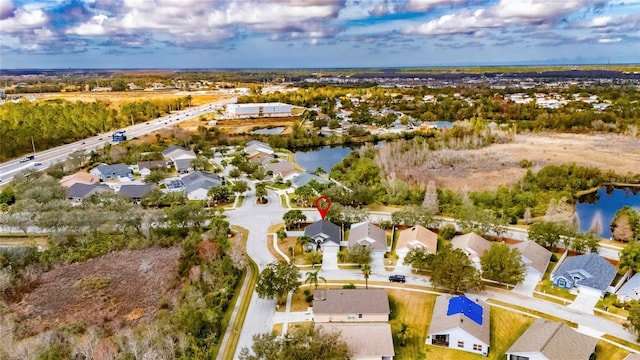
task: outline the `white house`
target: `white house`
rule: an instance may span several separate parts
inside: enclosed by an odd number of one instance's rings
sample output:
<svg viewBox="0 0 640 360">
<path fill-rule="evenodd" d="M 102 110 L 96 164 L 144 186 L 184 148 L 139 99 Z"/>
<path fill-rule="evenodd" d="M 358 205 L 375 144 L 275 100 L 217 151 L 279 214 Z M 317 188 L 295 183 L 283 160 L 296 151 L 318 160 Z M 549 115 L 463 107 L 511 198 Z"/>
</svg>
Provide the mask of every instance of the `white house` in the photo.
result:
<svg viewBox="0 0 640 360">
<path fill-rule="evenodd" d="M 401 231 L 396 242 L 395 250 L 398 257 L 398 264 L 402 264 L 406 255 L 413 249 L 420 248 L 431 254 L 435 254 L 437 250 L 437 234 L 420 225 L 417 225 Z"/>
<path fill-rule="evenodd" d="M 292 105 L 281 103 L 248 103 L 246 104 L 228 104 L 226 107 L 226 114 L 228 118 L 233 118 L 237 119 L 244 118 L 273 117 L 290 117 L 291 115 Z"/>
<path fill-rule="evenodd" d="M 475 302 L 463 295 L 455 297 L 448 295 L 441 295 L 436 298 L 428 337 L 425 344 L 448 347 L 448 348 L 471 352 L 484 356 L 488 356 L 490 344 L 490 310 L 489 305 L 482 301 Z"/>
<path fill-rule="evenodd" d="M 640 300 L 640 273 L 636 273 L 629 279 L 627 281 L 616 293 L 619 302 L 627 302 L 633 300 Z"/>
</svg>

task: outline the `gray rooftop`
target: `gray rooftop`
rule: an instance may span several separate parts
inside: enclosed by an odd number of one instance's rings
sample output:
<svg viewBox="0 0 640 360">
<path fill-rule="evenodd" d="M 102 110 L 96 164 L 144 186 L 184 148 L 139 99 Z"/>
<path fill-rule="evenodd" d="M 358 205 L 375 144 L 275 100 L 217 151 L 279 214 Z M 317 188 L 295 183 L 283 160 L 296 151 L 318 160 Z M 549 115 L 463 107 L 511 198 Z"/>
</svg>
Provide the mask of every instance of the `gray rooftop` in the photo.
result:
<svg viewBox="0 0 640 360">
<path fill-rule="evenodd" d="M 97 183 L 93 184 L 75 183 L 68 188 L 68 197 L 76 199 L 83 199 L 95 193 L 105 192 L 112 190 L 106 185 Z"/>
<path fill-rule="evenodd" d="M 389 300 L 385 289 L 327 289 L 325 290 L 315 290 L 313 294 L 313 310 L 314 314 L 347 314 L 351 313 L 364 314 L 390 314 Z"/>
<path fill-rule="evenodd" d="M 567 280 L 572 286 L 576 286 L 580 285 L 604 291 L 608 288 L 615 277 L 616 273 L 616 269 L 614 266 L 599 255 L 594 253 L 582 255 L 567 258 L 562 264 L 554 273 L 554 278 L 561 276 Z"/>
<path fill-rule="evenodd" d="M 183 170 L 187 170 L 191 168 L 191 164 L 193 159 L 175 159 L 177 160 L 173 160 L 175 168 L 179 171 Z"/>
<path fill-rule="evenodd" d="M 462 249 L 466 254 L 471 249 L 479 258 L 486 251 L 490 249 L 492 243 L 475 233 L 471 232 L 466 234 L 456 236 L 451 240 L 451 244 L 453 248 Z"/>
<path fill-rule="evenodd" d="M 640 273 L 635 273 L 616 293 L 616 295 L 625 295 L 633 299 L 640 299 Z"/>
<path fill-rule="evenodd" d="M 526 353 L 542 353 L 547 359 L 570 360 L 588 360 L 590 355 L 594 352 L 596 344 L 598 340 L 586 335 L 577 332 L 565 324 L 544 319 L 536 319 L 534 323 L 525 331 L 511 347 L 508 351 L 509 354 Z"/>
<path fill-rule="evenodd" d="M 127 174 L 132 173 L 131 169 L 130 169 L 124 164 L 118 163 L 120 164 L 114 164 L 110 165 L 104 164 L 99 165 L 94 169 L 104 175 L 113 175 L 117 176 L 120 174 Z"/>
<path fill-rule="evenodd" d="M 361 222 L 363 223 L 353 224 L 351 227 L 348 238 L 348 245 L 350 248 L 358 245 L 366 246 L 374 250 L 387 250 L 387 239 L 386 232 L 370 222 Z"/>
<path fill-rule="evenodd" d="M 341 232 L 341 228 L 337 225 L 325 220 L 321 220 L 307 226 L 304 231 L 304 235 L 309 237 L 313 239 L 318 243 L 322 243 L 326 241 L 331 241 L 339 244 L 342 240 Z"/>
<path fill-rule="evenodd" d="M 451 315 L 447 315 L 449 308 L 449 302 L 453 297 L 450 295 L 441 295 L 436 298 L 431 323 L 429 330 L 429 335 L 435 334 L 439 334 L 459 328 L 487 344 L 490 344 L 490 308 L 488 304 L 480 300 L 475 302 L 482 307 L 482 325 L 468 318 L 463 313 L 458 313 Z"/>
<path fill-rule="evenodd" d="M 330 333 L 337 332 L 341 334 L 340 338 L 346 342 L 350 353 L 351 358 L 356 359 L 363 358 L 367 359 L 372 358 L 391 358 L 395 355 L 394 351 L 392 334 L 390 325 L 387 323 L 317 323 L 315 326 Z"/>
<path fill-rule="evenodd" d="M 208 189 L 212 187 L 222 185 L 222 181 L 218 175 L 211 173 L 197 171 L 192 173 L 181 178 L 187 192 L 191 192 L 192 191 L 200 188 L 204 189 Z"/>
<path fill-rule="evenodd" d="M 148 192 L 155 188 L 155 184 L 126 184 L 120 186 L 119 194 L 120 194 L 128 198 L 141 198 L 145 196 Z"/>
<path fill-rule="evenodd" d="M 138 165 L 138 169 L 141 170 L 145 169 L 162 168 L 166 168 L 166 161 L 164 160 L 158 160 L 156 161 L 141 161 L 137 163 Z"/>
<path fill-rule="evenodd" d="M 291 182 L 292 186 L 296 188 L 301 187 L 308 184 L 310 181 L 314 180 L 319 183 L 324 184 L 328 184 L 331 182 L 330 181 L 322 177 L 309 173 L 302 173 L 291 180 Z"/>
<path fill-rule="evenodd" d="M 532 267 L 536 270 L 542 274 L 544 274 L 547 268 L 552 255 L 551 252 L 533 241 L 529 240 L 510 245 L 510 246 L 517 249 L 520 253 L 523 258 L 525 264 Z"/>
</svg>

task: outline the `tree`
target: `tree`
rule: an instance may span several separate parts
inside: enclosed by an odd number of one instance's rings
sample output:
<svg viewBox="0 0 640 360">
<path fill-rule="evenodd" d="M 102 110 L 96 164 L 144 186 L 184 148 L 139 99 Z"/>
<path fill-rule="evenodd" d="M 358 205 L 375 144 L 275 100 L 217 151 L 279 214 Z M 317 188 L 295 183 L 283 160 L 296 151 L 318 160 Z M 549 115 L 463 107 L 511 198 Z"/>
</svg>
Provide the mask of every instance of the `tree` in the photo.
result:
<svg viewBox="0 0 640 360">
<path fill-rule="evenodd" d="M 235 181 L 232 187 L 232 191 L 238 194 L 242 194 L 246 192 L 248 189 L 248 184 L 244 181 Z"/>
<path fill-rule="evenodd" d="M 559 243 L 561 236 L 566 236 L 568 231 L 567 226 L 560 223 L 545 221 L 538 222 L 531 225 L 528 230 L 528 235 L 529 239 L 544 247 L 550 248 L 555 246 Z"/>
<path fill-rule="evenodd" d="M 267 194 L 266 184 L 261 182 L 255 184 L 255 194 L 258 199 L 261 203 L 264 203 L 266 198 Z"/>
<path fill-rule="evenodd" d="M 255 290 L 260 298 L 275 299 L 280 302 L 288 292 L 297 290 L 301 284 L 299 280 L 300 272 L 297 266 L 290 262 L 281 261 L 268 264 L 264 270 L 262 270 L 258 277 Z"/>
<path fill-rule="evenodd" d="M 397 332 L 397 336 L 400 341 L 400 346 L 405 346 L 410 334 L 410 327 L 404 322 L 400 322 L 400 327 Z"/>
<path fill-rule="evenodd" d="M 432 212 L 427 209 L 423 207 L 412 205 L 414 206 L 407 206 L 400 210 L 392 213 L 392 222 L 399 225 L 412 226 L 417 225 L 421 225 L 428 228 L 433 228 L 439 226 L 439 221 L 435 219 Z"/>
<path fill-rule="evenodd" d="M 455 293 L 460 293 L 472 290 L 481 290 L 485 287 L 481 280 L 480 273 L 473 265 L 465 253 L 458 249 L 445 248 L 437 253 L 432 264 L 432 273 L 431 282 L 436 287 L 448 289 Z"/>
<path fill-rule="evenodd" d="M 253 336 L 253 342 L 251 350 L 245 347 L 240 351 L 239 360 L 278 360 L 282 359 L 293 360 L 332 360 L 347 359 L 350 355 L 347 345 L 339 332 L 326 332 L 317 328 L 312 324 L 308 324 L 294 329 L 284 337 L 279 336 L 276 332 L 258 334 Z"/>
<path fill-rule="evenodd" d="M 323 255 L 321 252 L 315 251 L 311 251 L 305 255 L 305 258 L 307 262 L 311 263 L 314 268 L 316 264 L 321 264 L 323 259 Z"/>
<path fill-rule="evenodd" d="M 628 303 L 628 312 L 629 314 L 627 320 L 624 325 L 626 329 L 632 332 L 637 336 L 636 341 L 640 342 L 640 302 L 637 300 L 633 300 Z"/>
<path fill-rule="evenodd" d="M 305 244 L 306 245 L 313 242 L 313 239 L 308 236 L 303 236 L 298 236 L 296 239 L 296 245 L 299 246 L 304 253 Z"/>
<path fill-rule="evenodd" d="M 361 246 L 354 246 L 348 249 L 348 258 L 350 262 L 358 264 L 362 266 L 371 262 L 371 250 L 369 247 Z"/>
<path fill-rule="evenodd" d="M 286 232 L 285 228 L 279 228 L 276 233 L 279 241 L 283 241 L 287 236 L 287 232 Z"/>
<path fill-rule="evenodd" d="M 364 263 L 366 264 L 362 264 L 361 269 L 363 275 L 365 279 L 366 290 L 367 288 L 368 290 L 368 280 L 370 276 L 372 273 L 372 269 L 370 264 L 368 263 Z"/>
<path fill-rule="evenodd" d="M 412 269 L 416 270 L 421 269 L 429 269 L 435 255 L 430 253 L 421 247 L 413 247 L 407 254 L 404 259 L 404 264 L 406 265 L 411 264 Z"/>
<path fill-rule="evenodd" d="M 212 186 L 207 192 L 208 197 L 209 195 L 211 202 L 212 200 L 214 204 L 224 203 L 228 201 L 231 194 L 230 190 L 225 186 Z"/>
<path fill-rule="evenodd" d="M 445 240 L 451 240 L 456 234 L 456 229 L 454 225 L 452 224 L 447 224 L 439 228 L 439 232 L 438 233 L 441 238 Z"/>
<path fill-rule="evenodd" d="M 493 243 L 490 248 L 481 256 L 480 261 L 482 269 L 482 277 L 502 283 L 514 285 L 521 283 L 524 279 L 526 270 L 524 264 L 521 260 L 520 252 L 515 248 L 511 248 L 505 244 L 501 243 Z"/>
<path fill-rule="evenodd" d="M 631 240 L 619 254 L 618 273 L 625 273 L 629 271 L 640 272 L 640 243 L 636 240 Z"/>
<path fill-rule="evenodd" d="M 285 227 L 288 229 L 294 229 L 299 227 L 299 225 L 303 223 L 307 218 L 301 210 L 288 210 L 283 216 L 283 220 L 285 223 Z"/>
<path fill-rule="evenodd" d="M 626 206 L 621 209 L 617 211 L 614 218 L 611 223 L 610 228 L 614 239 L 624 241 L 629 241 L 634 238 L 634 233 L 632 225 L 630 220 L 633 216 L 632 212 L 635 212 L 628 206 Z"/>
<path fill-rule="evenodd" d="M 318 281 L 320 280 L 324 281 L 325 285 L 327 281 L 323 276 L 319 276 L 319 270 L 315 270 L 317 271 L 313 271 L 307 272 L 306 276 L 305 283 L 310 283 L 308 284 L 313 285 L 316 290 L 318 286 Z"/>
<path fill-rule="evenodd" d="M 427 209 L 430 213 L 435 214 L 439 213 L 439 202 L 437 190 L 435 183 L 432 179 L 428 183 L 423 202 L 422 206 Z"/>
</svg>

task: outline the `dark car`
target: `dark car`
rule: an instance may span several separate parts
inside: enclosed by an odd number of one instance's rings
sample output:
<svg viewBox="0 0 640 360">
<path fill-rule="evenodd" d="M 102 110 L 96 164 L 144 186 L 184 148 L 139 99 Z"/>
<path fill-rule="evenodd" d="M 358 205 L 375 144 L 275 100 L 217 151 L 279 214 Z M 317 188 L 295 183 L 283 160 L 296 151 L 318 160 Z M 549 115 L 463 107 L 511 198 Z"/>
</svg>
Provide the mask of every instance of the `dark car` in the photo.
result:
<svg viewBox="0 0 640 360">
<path fill-rule="evenodd" d="M 406 279 L 404 275 L 392 275 L 390 276 L 389 277 L 389 281 L 392 282 L 398 282 L 405 283 L 406 281 Z"/>
</svg>

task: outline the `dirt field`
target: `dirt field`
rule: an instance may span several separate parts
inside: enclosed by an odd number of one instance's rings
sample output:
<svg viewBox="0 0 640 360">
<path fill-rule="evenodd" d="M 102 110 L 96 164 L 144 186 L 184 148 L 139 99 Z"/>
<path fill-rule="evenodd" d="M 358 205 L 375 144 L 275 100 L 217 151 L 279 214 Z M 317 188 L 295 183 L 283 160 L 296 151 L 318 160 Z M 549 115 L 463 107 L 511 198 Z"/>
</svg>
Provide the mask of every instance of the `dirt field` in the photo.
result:
<svg viewBox="0 0 640 360">
<path fill-rule="evenodd" d="M 135 251 L 124 251 L 112 253 L 99 258 L 75 264 L 63 266 L 43 274 L 38 278 L 36 287 L 19 302 L 10 305 L 11 310 L 19 316 L 20 323 L 24 325 L 29 333 L 39 332 L 65 324 L 80 324 L 87 327 L 99 326 L 109 331 L 113 331 L 155 318 L 161 298 L 173 302 L 179 292 L 177 277 L 177 262 L 180 252 L 179 247 L 161 249 L 157 248 Z"/>
<path fill-rule="evenodd" d="M 192 95 L 192 106 L 200 105 L 222 99 L 224 96 L 213 94 L 198 94 L 194 92 L 176 91 L 161 91 L 157 92 L 149 91 L 133 91 L 129 92 L 79 92 L 57 93 L 31 94 L 27 97 L 33 97 L 44 100 L 55 99 L 62 99 L 73 102 L 75 101 L 92 102 L 98 101 L 109 102 L 114 108 L 118 109 L 122 104 L 137 101 L 174 99 L 181 98 Z"/>
<path fill-rule="evenodd" d="M 524 159 L 531 161 L 534 165 L 533 170 L 552 164 L 573 163 L 585 166 L 591 166 L 606 170 L 612 170 L 619 174 L 636 173 L 640 172 L 640 140 L 632 137 L 608 134 L 585 135 L 581 134 L 519 134 L 512 143 L 492 145 L 484 149 L 463 151 L 461 157 L 466 160 L 449 169 L 425 170 L 420 176 L 426 179 L 435 179 L 437 186 L 458 189 L 466 187 L 471 191 L 494 189 L 503 184 L 514 184 L 528 171 L 520 166 L 520 161 Z"/>
</svg>

